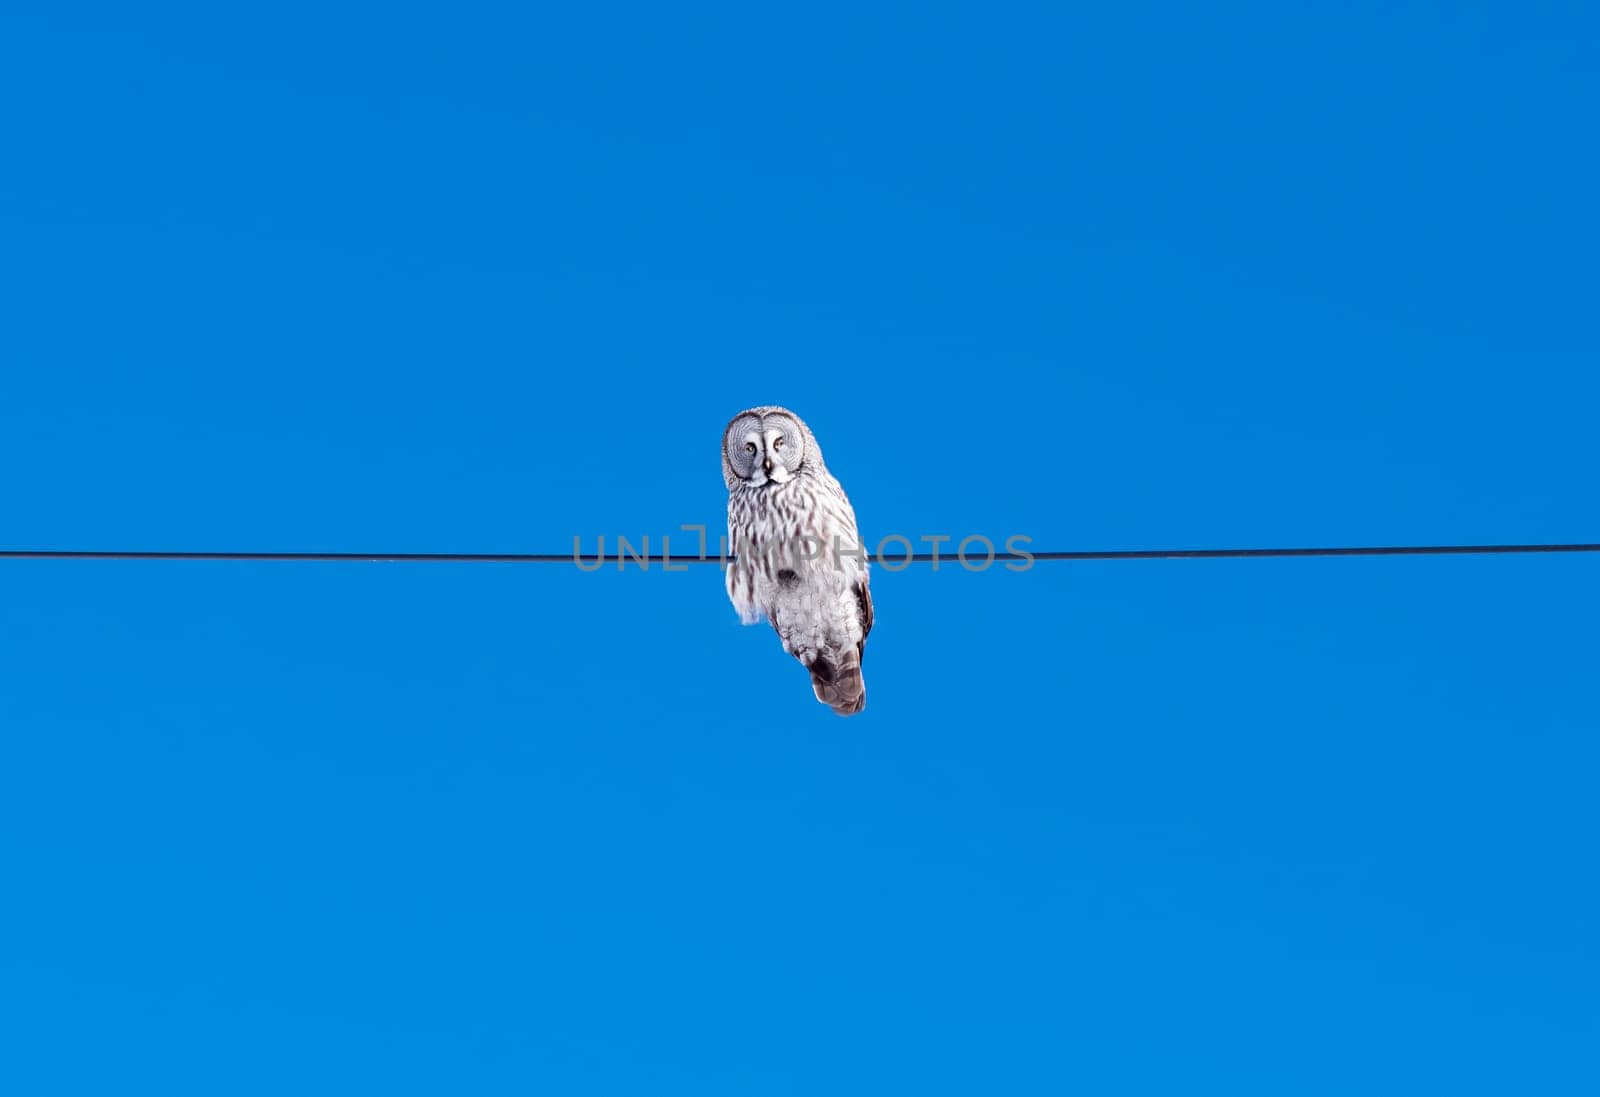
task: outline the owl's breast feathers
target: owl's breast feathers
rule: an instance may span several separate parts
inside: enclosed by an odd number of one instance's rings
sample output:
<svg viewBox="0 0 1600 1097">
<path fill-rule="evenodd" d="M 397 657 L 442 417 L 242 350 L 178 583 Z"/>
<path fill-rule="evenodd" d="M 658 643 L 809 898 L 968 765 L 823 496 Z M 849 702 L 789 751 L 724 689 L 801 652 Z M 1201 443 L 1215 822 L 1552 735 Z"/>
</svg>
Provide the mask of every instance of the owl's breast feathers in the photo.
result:
<svg viewBox="0 0 1600 1097">
<path fill-rule="evenodd" d="M 728 510 L 730 551 L 741 560 L 747 557 L 765 578 L 775 579 L 779 570 L 802 572 L 833 570 L 866 575 L 866 560 L 850 505 L 835 481 L 830 483 L 802 477 L 784 484 L 768 484 L 757 487 L 743 486 L 730 494 Z"/>
</svg>

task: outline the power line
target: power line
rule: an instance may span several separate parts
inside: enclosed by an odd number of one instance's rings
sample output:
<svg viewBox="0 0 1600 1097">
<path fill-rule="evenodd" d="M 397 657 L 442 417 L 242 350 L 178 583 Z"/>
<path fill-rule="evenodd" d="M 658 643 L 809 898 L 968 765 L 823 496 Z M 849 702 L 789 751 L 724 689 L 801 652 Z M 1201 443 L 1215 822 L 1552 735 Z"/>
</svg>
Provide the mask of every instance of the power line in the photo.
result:
<svg viewBox="0 0 1600 1097">
<path fill-rule="evenodd" d="M 0 560 L 151 560 L 184 561 L 464 563 L 555 563 L 596 565 L 611 562 L 670 566 L 728 562 L 734 558 L 683 554 L 484 553 L 233 552 L 85 550 L 0 550 Z M 1545 544 L 1512 544 L 1164 549 L 1039 551 L 1025 553 L 995 552 L 992 560 L 1004 563 L 1108 560 L 1481 555 L 1578 553 L 1600 552 L 1600 543 L 1549 543 Z M 869 561 L 887 565 L 958 561 L 954 550 L 936 553 L 868 554 Z M 973 561 L 991 559 L 986 552 L 967 554 Z"/>
</svg>

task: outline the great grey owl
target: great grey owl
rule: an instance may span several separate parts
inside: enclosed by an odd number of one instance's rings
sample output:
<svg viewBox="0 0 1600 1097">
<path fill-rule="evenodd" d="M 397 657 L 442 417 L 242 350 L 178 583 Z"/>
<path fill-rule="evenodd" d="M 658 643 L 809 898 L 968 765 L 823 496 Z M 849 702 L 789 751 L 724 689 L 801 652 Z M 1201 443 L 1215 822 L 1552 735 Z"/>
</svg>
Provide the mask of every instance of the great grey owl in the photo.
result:
<svg viewBox="0 0 1600 1097">
<path fill-rule="evenodd" d="M 846 717 L 861 711 L 866 700 L 860 662 L 873 617 L 865 553 L 859 539 L 854 511 L 838 481 L 828 472 L 815 436 L 799 417 L 782 407 L 764 406 L 742 411 L 729 422 L 722 440 L 722 468 L 728 491 L 729 542 L 735 557 L 725 573 L 729 597 L 745 624 L 768 621 L 780 635 L 784 650 L 797 658 L 810 672 L 816 698 Z"/>
</svg>

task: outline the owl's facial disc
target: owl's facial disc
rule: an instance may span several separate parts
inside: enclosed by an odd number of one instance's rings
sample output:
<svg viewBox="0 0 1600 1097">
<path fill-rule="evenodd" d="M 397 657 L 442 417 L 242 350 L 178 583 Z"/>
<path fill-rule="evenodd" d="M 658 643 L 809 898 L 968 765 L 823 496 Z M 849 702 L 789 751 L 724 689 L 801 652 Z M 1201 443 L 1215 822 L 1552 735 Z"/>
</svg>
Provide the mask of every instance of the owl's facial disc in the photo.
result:
<svg viewBox="0 0 1600 1097">
<path fill-rule="evenodd" d="M 772 415 L 765 418 L 750 416 L 735 423 L 727 433 L 727 456 L 735 474 L 749 485 L 759 487 L 771 484 L 784 484 L 795 478 L 800 470 L 804 449 L 804 435 L 798 424 L 790 416 Z"/>
</svg>

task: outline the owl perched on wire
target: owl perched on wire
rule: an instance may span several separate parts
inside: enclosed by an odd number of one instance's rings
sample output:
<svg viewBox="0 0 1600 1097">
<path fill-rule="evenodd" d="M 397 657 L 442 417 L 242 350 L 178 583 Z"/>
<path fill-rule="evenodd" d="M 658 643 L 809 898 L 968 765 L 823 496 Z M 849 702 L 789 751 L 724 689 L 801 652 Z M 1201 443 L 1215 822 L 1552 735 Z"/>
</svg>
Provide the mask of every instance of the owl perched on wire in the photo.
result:
<svg viewBox="0 0 1600 1097">
<path fill-rule="evenodd" d="M 730 548 L 735 557 L 725 573 L 729 597 L 745 624 L 768 621 L 780 635 L 784 649 L 809 669 L 817 699 L 842 716 L 860 712 L 866 701 L 860 661 L 873 620 L 866 556 L 858 535 L 854 512 L 839 482 L 828 472 L 815 436 L 799 417 L 782 407 L 764 406 L 741 412 L 729 423 L 723 435 L 722 466 L 729 493 L 728 518 Z"/>
</svg>

